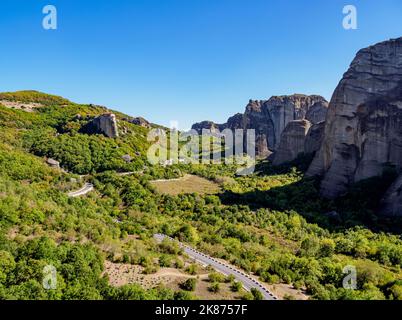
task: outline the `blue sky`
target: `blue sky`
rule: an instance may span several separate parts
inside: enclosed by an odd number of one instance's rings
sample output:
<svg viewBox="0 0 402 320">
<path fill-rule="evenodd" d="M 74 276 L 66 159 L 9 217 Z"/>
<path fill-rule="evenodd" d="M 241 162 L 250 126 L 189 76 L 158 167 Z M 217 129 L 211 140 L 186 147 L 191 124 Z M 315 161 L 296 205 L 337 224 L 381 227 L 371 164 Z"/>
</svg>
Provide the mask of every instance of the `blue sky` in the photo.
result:
<svg viewBox="0 0 402 320">
<path fill-rule="evenodd" d="M 402 36 L 402 0 L 373 1 L 369 0 L 329 0 L 100 0 L 1 0 L 0 5 L 1 72 L 0 91 L 33 89 L 65 96 L 75 102 L 100 104 L 136 116 L 141 115 L 153 122 L 168 125 L 171 120 L 177 120 L 181 129 L 186 129 L 194 122 L 208 119 L 222 122 L 235 113 L 242 112 L 249 99 L 266 99 L 273 95 L 299 93 L 320 94 L 329 99 L 333 91 L 358 49 L 388 39 Z M 47 31 L 42 28 L 42 8 L 48 4 L 54 4 L 58 10 L 58 30 Z M 342 29 L 343 5 L 355 4 L 358 15 L 358 30 L 346 30 Z"/>
</svg>

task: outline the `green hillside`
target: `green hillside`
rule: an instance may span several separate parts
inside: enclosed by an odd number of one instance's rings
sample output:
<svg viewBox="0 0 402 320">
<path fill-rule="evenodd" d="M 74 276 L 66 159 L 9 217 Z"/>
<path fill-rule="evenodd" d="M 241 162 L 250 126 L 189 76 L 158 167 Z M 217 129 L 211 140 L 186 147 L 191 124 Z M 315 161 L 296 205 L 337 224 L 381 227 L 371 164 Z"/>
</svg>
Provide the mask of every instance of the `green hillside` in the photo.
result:
<svg viewBox="0 0 402 320">
<path fill-rule="evenodd" d="M 362 196 L 359 187 L 337 203 L 319 200 L 316 181 L 303 179 L 304 160 L 277 169 L 265 162 L 258 166 L 258 173 L 245 177 L 236 177 L 234 167 L 222 165 L 178 165 L 165 168 L 148 164 L 145 156 L 149 145 L 146 139 L 148 129 L 126 122 L 128 116 L 115 112 L 122 134 L 116 138 L 107 138 L 103 135 L 81 133 L 80 129 L 94 117 L 110 111 L 100 106 L 76 104 L 62 98 L 31 91 L 0 94 L 0 100 L 43 104 L 32 112 L 0 106 L 0 299 L 192 299 L 195 294 L 182 290 L 173 290 L 162 285 L 148 290 L 135 283 L 118 287 L 112 286 L 105 271 L 105 261 L 120 264 L 140 265 L 146 274 L 151 274 L 164 266 L 184 270 L 183 262 L 186 258 L 173 243 L 157 244 L 153 238 L 154 233 L 164 233 L 198 248 L 204 252 L 232 263 L 273 286 L 287 284 L 302 290 L 312 299 L 402 299 L 402 239 L 379 223 L 373 213 L 376 187 L 387 188 L 387 176 L 363 186 L 368 196 Z M 181 176 L 186 173 L 205 177 L 220 185 L 222 191 L 217 194 L 187 194 L 171 195 L 157 192 L 151 180 Z M 343 269 L 347 264 L 357 268 L 357 291 L 342 288 Z M 47 291 L 43 285 L 43 270 L 49 264 L 57 269 L 57 289 Z M 95 185 L 95 191 L 78 198 L 68 197 L 68 192 L 79 189 L 86 181 Z M 48 167 L 46 157 L 60 161 L 61 169 Z M 336 209 L 340 215 L 335 219 L 323 213 Z M 121 156 L 129 154 L 133 159 L 127 163 Z M 242 298 L 253 298 L 243 291 Z M 119 175 L 125 172 L 136 172 L 131 175 Z"/>
</svg>

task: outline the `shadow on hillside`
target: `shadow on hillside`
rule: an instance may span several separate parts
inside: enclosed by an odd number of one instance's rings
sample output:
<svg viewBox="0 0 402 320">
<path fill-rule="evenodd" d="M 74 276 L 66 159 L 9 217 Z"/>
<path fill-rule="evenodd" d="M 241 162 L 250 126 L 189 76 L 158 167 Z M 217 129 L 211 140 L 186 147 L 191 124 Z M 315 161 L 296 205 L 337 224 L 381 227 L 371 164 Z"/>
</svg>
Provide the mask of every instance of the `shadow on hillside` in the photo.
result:
<svg viewBox="0 0 402 320">
<path fill-rule="evenodd" d="M 270 160 L 265 160 L 257 163 L 255 167 L 255 171 L 256 175 L 261 176 L 267 176 L 283 174 L 287 174 L 291 172 L 296 168 L 299 172 L 306 172 L 313 159 L 314 154 L 303 154 L 299 156 L 299 157 L 292 161 L 278 166 L 273 166 Z"/>
<path fill-rule="evenodd" d="M 402 219 L 381 219 L 376 213 L 381 197 L 392 183 L 394 176 L 390 174 L 384 174 L 382 177 L 369 179 L 353 185 L 347 195 L 341 197 L 335 200 L 326 200 L 319 196 L 319 180 L 312 178 L 305 178 L 295 183 L 279 187 L 275 187 L 267 191 L 263 191 L 255 190 L 251 192 L 241 193 L 235 193 L 228 191 L 224 192 L 220 196 L 222 203 L 228 205 L 248 205 L 250 209 L 255 210 L 263 208 L 285 212 L 295 211 L 303 216 L 308 222 L 317 224 L 321 227 L 333 231 L 340 231 L 357 226 L 362 226 L 377 232 L 381 231 L 401 234 L 402 228 Z"/>
</svg>

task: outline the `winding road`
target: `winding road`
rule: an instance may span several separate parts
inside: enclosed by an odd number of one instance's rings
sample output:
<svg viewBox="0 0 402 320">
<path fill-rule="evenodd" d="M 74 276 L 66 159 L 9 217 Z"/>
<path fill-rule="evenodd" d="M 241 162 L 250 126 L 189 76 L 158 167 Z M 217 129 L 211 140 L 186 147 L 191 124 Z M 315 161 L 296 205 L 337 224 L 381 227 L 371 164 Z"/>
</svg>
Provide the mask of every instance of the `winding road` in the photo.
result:
<svg viewBox="0 0 402 320">
<path fill-rule="evenodd" d="M 73 191 L 69 193 L 68 194 L 69 197 L 78 197 L 86 194 L 92 191 L 94 188 L 93 184 L 87 183 L 82 187 L 82 188 L 76 191 Z"/>
<path fill-rule="evenodd" d="M 154 237 L 158 242 L 162 242 L 164 239 L 168 239 L 172 241 L 177 241 L 186 254 L 196 261 L 200 264 L 205 265 L 209 265 L 219 272 L 225 275 L 233 275 L 238 281 L 242 283 L 244 288 L 249 291 L 253 288 L 258 289 L 262 294 L 265 300 L 277 300 L 278 298 L 273 295 L 269 290 L 265 288 L 263 284 L 244 272 L 228 264 L 222 262 L 214 258 L 196 250 L 168 236 L 161 234 L 155 234 Z"/>
</svg>

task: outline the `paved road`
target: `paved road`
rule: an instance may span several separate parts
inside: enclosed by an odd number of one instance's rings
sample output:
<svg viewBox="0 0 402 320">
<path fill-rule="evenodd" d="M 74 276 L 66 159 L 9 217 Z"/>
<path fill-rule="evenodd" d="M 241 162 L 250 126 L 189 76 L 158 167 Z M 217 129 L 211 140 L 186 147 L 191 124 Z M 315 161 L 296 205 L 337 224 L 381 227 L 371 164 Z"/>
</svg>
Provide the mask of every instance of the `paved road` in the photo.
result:
<svg viewBox="0 0 402 320">
<path fill-rule="evenodd" d="M 86 194 L 92 191 L 94 188 L 93 184 L 87 183 L 82 187 L 84 188 L 79 189 L 79 190 L 68 193 L 68 196 L 71 197 L 78 197 Z"/>
<path fill-rule="evenodd" d="M 242 283 L 244 288 L 249 291 L 253 288 L 257 289 L 262 293 L 265 300 L 277 300 L 277 298 L 269 291 L 258 281 L 252 278 L 252 277 L 230 265 L 222 262 L 212 257 L 202 253 L 184 244 L 179 242 L 180 247 L 182 248 L 187 255 L 194 259 L 199 263 L 206 266 L 209 265 L 213 267 L 217 271 L 225 275 L 233 275 L 238 281 Z M 173 241 L 177 241 L 172 238 L 162 234 L 155 234 L 154 237 L 156 240 L 160 242 L 167 238 Z"/>
</svg>

